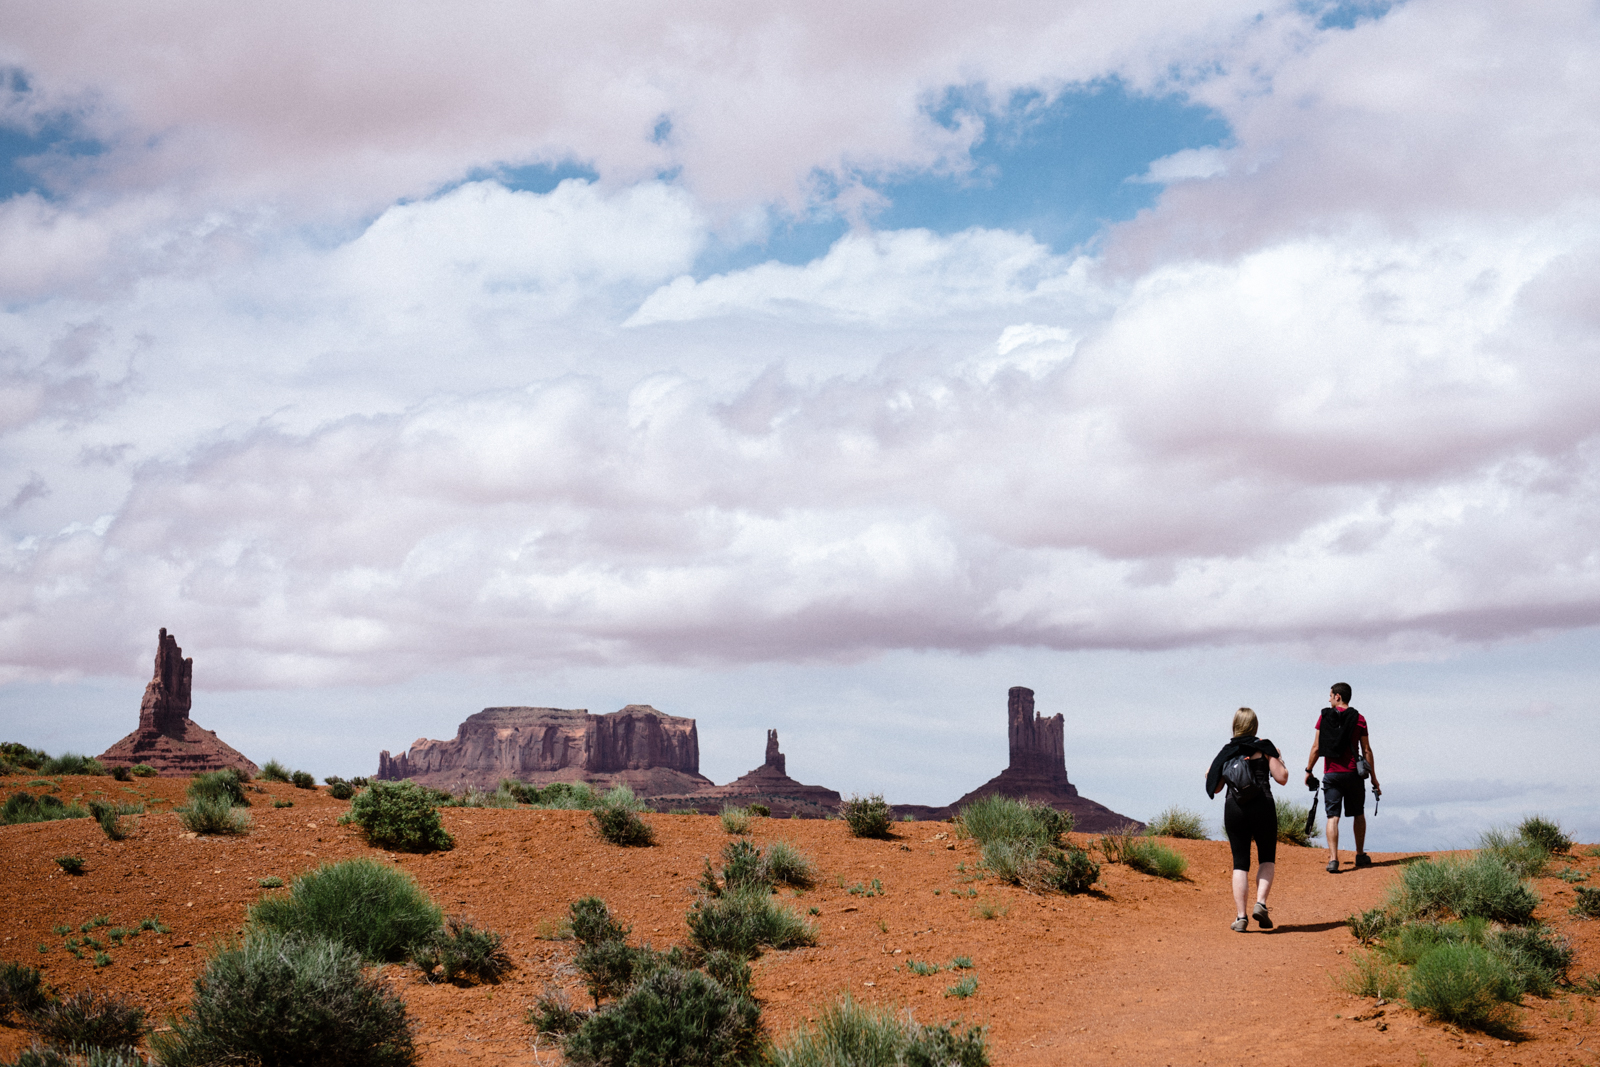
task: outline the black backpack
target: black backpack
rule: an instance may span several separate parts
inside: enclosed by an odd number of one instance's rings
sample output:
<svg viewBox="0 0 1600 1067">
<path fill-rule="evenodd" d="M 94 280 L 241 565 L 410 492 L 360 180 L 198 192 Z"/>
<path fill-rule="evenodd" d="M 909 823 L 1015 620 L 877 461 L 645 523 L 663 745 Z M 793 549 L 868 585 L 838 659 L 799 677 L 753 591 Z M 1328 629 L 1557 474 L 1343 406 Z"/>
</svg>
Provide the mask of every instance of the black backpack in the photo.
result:
<svg viewBox="0 0 1600 1067">
<path fill-rule="evenodd" d="M 1249 802 L 1257 799 L 1265 794 L 1265 788 L 1256 776 L 1254 769 L 1255 764 L 1264 764 L 1264 756 L 1253 759 L 1247 759 L 1247 754 L 1241 753 L 1226 761 L 1222 769 L 1222 778 L 1228 789 L 1228 796 L 1239 802 Z"/>
</svg>

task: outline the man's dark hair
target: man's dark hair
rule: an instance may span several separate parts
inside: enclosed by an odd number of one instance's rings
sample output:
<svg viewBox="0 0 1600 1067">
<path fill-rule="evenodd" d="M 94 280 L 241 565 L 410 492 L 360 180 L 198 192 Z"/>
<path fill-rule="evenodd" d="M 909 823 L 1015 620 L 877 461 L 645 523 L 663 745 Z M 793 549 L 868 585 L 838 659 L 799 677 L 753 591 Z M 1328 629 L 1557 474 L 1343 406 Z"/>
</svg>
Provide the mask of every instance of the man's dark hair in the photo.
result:
<svg viewBox="0 0 1600 1067">
<path fill-rule="evenodd" d="M 1343 682 L 1337 682 L 1332 685 L 1330 691 L 1335 694 L 1347 705 L 1348 705 L 1352 697 L 1352 690 L 1350 684 Z"/>
</svg>

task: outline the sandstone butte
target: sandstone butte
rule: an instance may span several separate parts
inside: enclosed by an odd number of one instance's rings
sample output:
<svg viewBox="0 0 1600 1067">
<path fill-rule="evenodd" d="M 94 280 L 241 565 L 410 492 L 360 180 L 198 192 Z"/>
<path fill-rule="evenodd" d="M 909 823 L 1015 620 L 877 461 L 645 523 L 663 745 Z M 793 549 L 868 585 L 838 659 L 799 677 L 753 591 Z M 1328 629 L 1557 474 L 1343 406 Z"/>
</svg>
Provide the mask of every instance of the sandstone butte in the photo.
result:
<svg viewBox="0 0 1600 1067">
<path fill-rule="evenodd" d="M 107 768 L 148 764 L 162 776 L 182 777 L 231 767 L 254 776 L 260 768 L 212 732 L 204 729 L 190 719 L 193 659 L 184 657 L 175 637 L 160 629 L 153 676 L 142 698 L 138 728 L 97 757 Z"/>
<path fill-rule="evenodd" d="M 666 715 L 647 705 L 630 705 L 609 715 L 592 715 L 585 710 L 525 707 L 488 708 L 464 720 L 453 740 L 419 739 L 402 755 L 380 754 L 377 779 L 411 779 L 421 784 L 456 791 L 467 788 L 492 789 L 505 777 L 535 784 L 585 781 L 601 789 L 624 783 L 659 809 L 715 812 L 723 803 L 763 803 L 777 816 L 821 817 L 838 810 L 840 793 L 822 786 L 805 785 L 789 777 L 775 730 L 768 731 L 765 763 L 727 785 L 717 786 L 699 773 L 696 720 Z M 1034 711 L 1034 691 L 1018 686 L 1008 692 L 1009 765 L 999 775 L 947 806 L 895 805 L 896 815 L 938 820 L 952 815 L 965 803 L 989 794 L 1023 797 L 1073 813 L 1078 830 L 1096 832 L 1143 825 L 1081 795 L 1067 777 L 1063 714 L 1045 718 Z"/>
</svg>

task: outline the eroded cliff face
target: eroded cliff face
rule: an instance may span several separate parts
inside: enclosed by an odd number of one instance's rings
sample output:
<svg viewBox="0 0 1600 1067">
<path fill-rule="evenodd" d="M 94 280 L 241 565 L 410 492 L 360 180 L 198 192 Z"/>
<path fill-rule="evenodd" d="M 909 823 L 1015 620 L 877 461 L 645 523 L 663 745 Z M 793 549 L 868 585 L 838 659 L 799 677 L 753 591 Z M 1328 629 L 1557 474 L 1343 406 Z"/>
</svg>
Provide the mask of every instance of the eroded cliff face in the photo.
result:
<svg viewBox="0 0 1600 1067">
<path fill-rule="evenodd" d="M 741 805 L 760 803 L 766 805 L 774 817 L 823 817 L 836 813 L 842 798 L 838 792 L 822 786 L 805 785 L 789 777 L 786 770 L 786 757 L 781 751 L 776 730 L 768 729 L 764 764 L 726 785 L 710 787 L 689 795 L 661 797 L 659 806 L 671 809 L 693 809 L 713 814 L 725 803 Z"/>
<path fill-rule="evenodd" d="M 160 629 L 153 675 L 142 698 L 138 729 L 97 757 L 107 767 L 148 764 L 163 776 L 184 776 L 231 767 L 254 775 L 259 769 L 253 762 L 190 719 L 193 659 L 184 657 L 175 637 Z"/>
<path fill-rule="evenodd" d="M 607 715 L 591 715 L 587 710 L 532 707 L 490 707 L 465 719 L 453 740 L 418 739 L 403 755 L 380 754 L 377 778 L 392 780 L 409 778 L 426 785 L 455 790 L 471 786 L 487 790 L 506 777 L 537 784 L 584 780 L 603 786 L 624 782 L 641 795 L 688 792 L 712 784 L 698 773 L 698 738 L 695 720 L 667 715 L 647 705 L 630 705 Z"/>
</svg>

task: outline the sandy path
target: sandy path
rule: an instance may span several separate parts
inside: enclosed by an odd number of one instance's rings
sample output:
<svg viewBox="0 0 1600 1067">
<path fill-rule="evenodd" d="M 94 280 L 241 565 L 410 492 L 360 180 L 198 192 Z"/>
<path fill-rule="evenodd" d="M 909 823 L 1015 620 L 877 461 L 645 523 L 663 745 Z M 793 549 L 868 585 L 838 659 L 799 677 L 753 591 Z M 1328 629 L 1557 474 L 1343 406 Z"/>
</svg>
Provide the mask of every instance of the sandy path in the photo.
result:
<svg viewBox="0 0 1600 1067">
<path fill-rule="evenodd" d="M 1225 843 L 1173 842 L 1190 860 L 1189 880 L 1170 883 L 1107 864 L 1096 894 L 1042 897 L 972 877 L 977 852 L 939 823 L 898 824 L 894 841 L 855 841 L 838 822 L 757 820 L 756 841 L 788 838 L 818 862 L 824 882 L 792 902 L 819 911 L 820 946 L 764 955 L 754 966 L 768 1026 L 777 1038 L 845 991 L 865 1001 L 907 1006 L 923 1020 L 962 1018 L 989 1026 L 995 1064 L 1341 1064 L 1595 1063 L 1600 1034 L 1595 998 L 1572 994 L 1528 1003 L 1520 1014 L 1529 1039 L 1511 1045 L 1442 1027 L 1392 1005 L 1371 1019 L 1372 1003 L 1342 993 L 1334 983 L 1356 946 L 1341 920 L 1381 900 L 1400 858 L 1376 852 L 1377 868 L 1329 876 L 1322 851 L 1283 847 L 1272 901 L 1277 930 L 1234 935 Z M 624 850 L 597 840 L 582 813 L 449 809 L 443 815 L 459 846 L 446 854 L 388 857 L 334 822 L 348 805 L 283 784 L 254 798 L 252 833 L 238 838 L 186 838 L 171 814 L 146 814 L 126 841 L 108 842 L 93 821 L 81 820 L 0 829 L 0 957 L 36 964 L 61 989 L 104 988 L 133 997 L 159 1017 L 181 1007 L 212 943 L 238 932 L 263 875 L 286 877 L 325 861 L 363 854 L 389 858 L 411 871 L 445 909 L 505 933 L 518 969 L 499 986 L 427 986 L 400 966 L 385 969 L 417 1019 L 421 1062 L 429 1067 L 484 1062 L 555 1064 L 561 1059 L 521 1021 L 525 1011 L 549 984 L 585 999 L 570 967 L 573 944 L 539 936 L 581 894 L 602 895 L 641 939 L 663 946 L 686 939 L 683 917 L 703 860 L 729 840 L 713 817 L 649 815 L 661 841 L 656 848 Z M 173 931 L 126 941 L 104 969 L 66 955 L 54 925 L 77 925 L 102 913 L 121 926 L 158 914 Z M 1541 916 L 1574 937 L 1581 975 L 1600 971 L 1600 923 L 1571 919 L 1572 888 L 1554 877 L 1540 880 Z M 59 795 L 164 801 L 156 811 L 181 801 L 184 782 L 65 778 Z M 914 976 L 904 966 L 908 958 L 945 964 L 960 954 L 973 958 L 979 993 L 964 1001 L 944 995 L 958 975 Z M 24 1031 L 0 1027 L 0 1056 L 11 1058 L 30 1041 Z M 89 871 L 76 879 L 62 874 L 52 860 L 65 852 L 84 856 Z M 1600 860 L 1584 855 L 1571 863 L 1600 884 Z M 882 896 L 848 893 L 877 879 Z M 1001 913 L 988 920 L 975 913 L 982 903 Z M 293 808 L 272 808 L 274 797 L 294 801 Z M 6 795 L 25 779 L 0 781 Z"/>
</svg>

